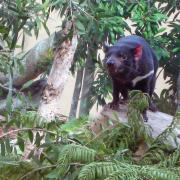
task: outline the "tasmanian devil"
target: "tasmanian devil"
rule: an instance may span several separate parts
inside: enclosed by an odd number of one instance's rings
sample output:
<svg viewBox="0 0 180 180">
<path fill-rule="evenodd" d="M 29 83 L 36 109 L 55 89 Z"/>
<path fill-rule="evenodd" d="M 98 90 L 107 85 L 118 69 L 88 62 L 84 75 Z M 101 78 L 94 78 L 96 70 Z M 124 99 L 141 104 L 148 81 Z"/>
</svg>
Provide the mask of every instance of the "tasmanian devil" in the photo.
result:
<svg viewBox="0 0 180 180">
<path fill-rule="evenodd" d="M 104 46 L 105 58 L 105 65 L 106 63 L 108 73 L 112 79 L 113 87 L 113 99 L 111 103 L 109 103 L 110 108 L 115 109 L 119 106 L 119 102 L 120 103 L 127 100 L 128 96 L 128 90 L 140 90 L 145 93 L 148 93 L 151 98 L 154 91 L 155 84 L 156 78 L 156 74 L 158 67 L 158 63 L 157 58 L 154 52 L 148 43 L 141 37 L 134 35 L 124 37 L 120 38 L 115 45 L 111 46 L 106 45 Z M 153 111 L 157 110 L 151 101 L 149 103 L 149 109 Z M 148 119 L 146 114 L 146 110 L 144 110 L 143 115 L 144 120 L 147 121 Z M 120 97 L 120 93 L 123 98 L 121 101 Z"/>
</svg>

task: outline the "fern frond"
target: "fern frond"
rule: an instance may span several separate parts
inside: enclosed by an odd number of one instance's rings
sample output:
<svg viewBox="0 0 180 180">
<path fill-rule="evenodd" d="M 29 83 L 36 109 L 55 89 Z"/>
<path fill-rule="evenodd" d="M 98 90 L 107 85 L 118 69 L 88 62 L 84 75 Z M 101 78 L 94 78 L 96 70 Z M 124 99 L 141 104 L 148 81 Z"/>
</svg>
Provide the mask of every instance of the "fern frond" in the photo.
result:
<svg viewBox="0 0 180 180">
<path fill-rule="evenodd" d="M 110 176 L 105 179 L 106 180 L 128 180 L 126 179 L 131 180 L 141 180 L 141 179 L 138 175 L 137 171 L 133 169 L 120 169 L 116 171 L 109 175 Z"/>
<path fill-rule="evenodd" d="M 8 157 L 4 156 L 0 156 L 0 168 L 2 168 L 6 165 L 10 165 L 15 166 L 19 164 L 18 161 L 18 157 L 12 156 L 9 155 Z"/>
<path fill-rule="evenodd" d="M 149 99 L 148 95 L 145 94 L 140 91 L 136 90 L 130 92 L 130 96 L 131 98 L 128 107 L 128 122 L 131 127 L 131 134 L 132 132 L 135 137 L 136 135 L 136 139 L 143 139 L 145 142 L 150 143 L 152 142 L 151 131 L 151 127 L 146 124 L 144 124 L 144 120 L 141 114 L 143 111 L 143 110 L 147 108 L 149 103 Z"/>
<path fill-rule="evenodd" d="M 95 180 L 99 178 L 103 178 L 108 177 L 108 175 L 115 171 L 119 169 L 120 166 L 118 164 L 111 162 L 94 162 L 84 166 L 80 172 L 78 178 L 80 180 Z"/>
<path fill-rule="evenodd" d="M 112 150 L 117 151 L 119 148 L 124 149 L 128 148 L 134 145 L 135 144 L 135 140 L 134 135 L 132 137 L 131 128 L 131 127 L 124 123 L 119 123 L 112 129 L 107 130 L 102 133 L 97 140 L 99 141 L 102 140 L 105 144 L 107 148 L 107 150 L 112 151 Z M 113 138 L 113 142 L 112 140 Z"/>
<path fill-rule="evenodd" d="M 164 146 L 160 145 L 158 146 L 160 147 L 156 146 L 154 147 L 149 149 L 144 155 L 140 163 L 145 165 L 145 164 L 147 165 L 156 164 L 160 162 L 160 161 L 164 161 L 167 156 L 167 151 L 165 151 L 166 148 Z"/>
<path fill-rule="evenodd" d="M 140 169 L 139 174 L 142 176 L 146 177 L 150 177 L 150 179 L 154 179 L 169 180 L 179 180 L 180 178 L 180 176 L 174 172 L 169 170 L 165 168 L 163 170 L 161 167 L 161 169 L 156 166 L 144 166 Z"/>
<path fill-rule="evenodd" d="M 163 161 L 160 162 L 159 165 L 165 167 L 174 167 L 180 165 L 180 148 L 178 148 L 178 149 L 173 152 L 173 153 L 168 156 L 168 158 L 167 158 Z"/>
<path fill-rule="evenodd" d="M 58 173 L 60 177 L 61 177 L 66 174 L 67 171 L 69 170 L 71 162 L 72 163 L 89 163 L 95 161 L 96 153 L 96 151 L 92 149 L 88 148 L 84 146 L 73 144 L 68 144 L 70 145 L 65 145 L 61 151 L 60 154 L 58 161 L 58 165 L 59 164 L 57 168 L 58 168 Z"/>
<path fill-rule="evenodd" d="M 36 167 L 37 169 L 37 165 L 34 163 L 26 161 L 11 161 L 9 160 L 5 162 L 4 160 L 0 162 L 1 164 L 2 162 L 2 166 L 0 166 L 0 179 L 7 180 L 5 179 L 12 180 L 18 180 L 25 174 L 35 169 Z M 30 179 L 36 179 L 40 178 L 39 173 L 34 173 L 29 176 Z"/>
<path fill-rule="evenodd" d="M 180 179 L 180 178 L 179 174 L 166 168 L 160 168 L 157 166 L 145 166 L 135 165 L 124 163 L 119 163 L 121 162 L 116 163 L 110 162 L 94 162 L 84 166 L 81 170 L 78 177 L 79 180 L 94 180 L 98 179 L 113 180 L 127 180 L 125 179 L 132 180 L 149 179 L 172 180 L 176 180 Z"/>
<path fill-rule="evenodd" d="M 89 163 L 95 161 L 96 153 L 96 151 L 92 149 L 88 148 L 84 146 L 73 144 L 68 144 L 70 145 L 65 145 L 60 153 L 60 156 L 58 162 L 61 163 L 68 163 L 66 164 L 74 162 Z"/>
</svg>

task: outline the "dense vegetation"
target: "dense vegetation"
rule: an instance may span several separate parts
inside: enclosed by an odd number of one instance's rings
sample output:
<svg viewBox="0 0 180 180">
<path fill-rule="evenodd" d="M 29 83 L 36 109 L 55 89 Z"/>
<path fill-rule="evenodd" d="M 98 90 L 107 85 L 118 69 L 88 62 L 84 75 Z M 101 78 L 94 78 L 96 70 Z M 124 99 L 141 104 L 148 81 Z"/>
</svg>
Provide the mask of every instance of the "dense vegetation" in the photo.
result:
<svg viewBox="0 0 180 180">
<path fill-rule="evenodd" d="M 42 0 L 41 4 L 34 0 L 2 0 L 0 7 L 0 45 L 4 49 L 0 49 L 0 104 L 5 103 L 5 111 L 0 105 L 0 179 L 79 179 L 85 180 L 96 179 L 133 179 L 180 179 L 180 146 L 175 140 L 175 147 L 166 143 L 167 138 L 175 139 L 174 128 L 180 128 L 179 100 L 180 94 L 180 81 L 180 71 L 179 24 L 179 1 L 165 1 L 161 0 L 151 1 L 142 0 L 136 1 L 122 0 Z M 130 95 L 131 99 L 128 109 L 128 123 L 116 123 L 112 129 L 102 129 L 99 134 L 94 134 L 89 128 L 90 122 L 88 116 L 89 111 L 94 104 L 104 105 L 111 92 L 109 80 L 103 66 L 98 50 L 102 49 L 103 42 L 113 43 L 121 36 L 133 33 L 145 37 L 155 50 L 164 74 L 164 79 L 168 78 L 169 89 L 163 90 L 160 96 L 154 94 L 154 99 L 161 111 L 174 115 L 174 119 L 171 125 L 154 140 L 151 136 L 151 128 L 144 124 L 140 113 L 142 109 L 147 106 L 148 97 L 140 92 L 133 91 Z M 23 89 L 31 88 L 33 81 L 31 80 L 19 85 L 14 83 L 17 73 L 24 74 L 24 59 L 28 53 L 16 54 L 16 50 L 24 47 L 25 36 L 34 34 L 38 37 L 40 29 L 44 28 L 48 34 L 51 27 L 47 26 L 49 14 L 54 11 L 58 11 L 63 22 L 60 31 L 68 21 L 73 21 L 73 26 L 67 36 L 58 38 L 52 49 L 48 49 L 48 57 L 40 65 L 43 79 L 48 73 L 51 66 L 54 50 L 67 38 L 71 39 L 73 31 L 78 32 L 78 46 L 71 69 L 72 74 L 76 73 L 76 84 L 72 101 L 75 102 L 71 108 L 70 116 L 71 121 L 64 123 L 58 119 L 48 122 L 42 121 L 37 112 L 37 107 L 27 103 L 25 97 L 31 97 L 30 93 Z M 148 150 L 139 157 L 135 157 L 139 146 L 143 142 L 147 142 Z M 17 109 L 12 105 L 15 98 L 24 103 L 23 107 Z M 82 98 L 80 104 L 80 113 L 77 112 L 78 103 L 77 99 L 80 99 L 80 90 Z M 167 26 L 171 28 L 167 32 Z"/>
<path fill-rule="evenodd" d="M 174 119 L 173 123 L 156 139 L 152 139 L 150 127 L 144 124 L 140 113 L 141 109 L 148 105 L 148 98 L 140 92 L 131 92 L 132 99 L 129 104 L 128 123 L 118 123 L 111 129 L 103 129 L 98 135 L 91 132 L 88 127 L 89 123 L 85 116 L 62 125 L 59 121 L 53 121 L 49 123 L 40 122 L 35 112 L 21 113 L 23 112 L 14 112 L 12 120 L 3 123 L 5 129 L 10 126 L 16 129 L 3 134 L 1 137 L 1 161 L 0 172 L 2 179 L 76 179 L 85 179 L 83 180 L 97 179 L 169 179 L 175 180 L 180 178 L 179 168 L 180 160 L 180 149 L 171 147 L 165 143 L 167 138 L 174 138 L 173 129 L 179 125 L 179 113 Z M 143 141 L 147 142 L 149 147 L 146 153 L 141 157 L 136 157 L 135 153 L 139 145 Z"/>
</svg>

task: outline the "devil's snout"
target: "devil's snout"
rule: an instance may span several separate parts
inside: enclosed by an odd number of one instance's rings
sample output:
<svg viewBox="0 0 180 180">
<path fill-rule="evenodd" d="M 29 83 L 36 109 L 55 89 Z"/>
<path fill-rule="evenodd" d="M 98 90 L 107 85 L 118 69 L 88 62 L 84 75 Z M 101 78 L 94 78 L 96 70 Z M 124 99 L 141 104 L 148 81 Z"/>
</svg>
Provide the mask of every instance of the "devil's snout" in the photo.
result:
<svg viewBox="0 0 180 180">
<path fill-rule="evenodd" d="M 112 59 L 108 59 L 110 60 L 107 60 L 106 64 L 109 66 L 113 66 L 115 64 L 113 60 Z"/>
</svg>

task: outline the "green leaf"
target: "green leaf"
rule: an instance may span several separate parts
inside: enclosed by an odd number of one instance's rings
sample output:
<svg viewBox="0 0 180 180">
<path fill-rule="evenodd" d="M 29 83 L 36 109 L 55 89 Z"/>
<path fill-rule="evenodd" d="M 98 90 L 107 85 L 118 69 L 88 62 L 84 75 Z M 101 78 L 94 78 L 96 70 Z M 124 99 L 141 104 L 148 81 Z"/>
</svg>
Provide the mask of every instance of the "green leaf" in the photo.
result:
<svg viewBox="0 0 180 180">
<path fill-rule="evenodd" d="M 24 144 L 24 141 L 22 137 L 21 138 L 21 134 L 18 134 L 17 141 L 17 143 L 19 147 L 22 152 L 24 151 L 24 146 L 25 148 Z"/>
<path fill-rule="evenodd" d="M 69 121 L 65 124 L 61 125 L 60 129 L 63 131 L 70 132 L 78 132 L 76 131 L 82 127 L 87 123 L 88 119 L 85 117 L 80 117 L 82 118 L 75 119 L 71 119 L 71 121 Z"/>
<path fill-rule="evenodd" d="M 31 143 L 33 142 L 33 134 L 32 130 L 28 130 L 28 136 Z"/>
<path fill-rule="evenodd" d="M 9 32 L 8 31 L 8 30 L 5 26 L 1 25 L 0 26 L 0 33 L 4 34 Z"/>
<path fill-rule="evenodd" d="M 36 133 L 35 142 L 36 146 L 39 147 L 40 145 L 41 138 L 39 132 Z"/>
<path fill-rule="evenodd" d="M 0 144 L 1 144 L 1 150 L 0 148 L 1 152 L 1 155 L 4 156 L 5 156 L 5 144 L 2 140 Z"/>
<path fill-rule="evenodd" d="M 12 151 L 12 147 L 11 147 L 9 138 L 6 138 L 5 143 L 6 147 L 6 151 L 9 153 L 13 152 Z"/>
<path fill-rule="evenodd" d="M 47 176 L 48 179 L 58 179 L 59 175 L 59 169 L 57 168 L 51 171 L 50 172 Z"/>
<path fill-rule="evenodd" d="M 9 112 L 12 110 L 12 103 L 13 105 L 12 96 L 10 95 L 8 95 L 6 101 L 6 107 Z"/>
<path fill-rule="evenodd" d="M 158 32 L 159 33 L 163 32 L 167 29 L 163 27 L 159 29 Z"/>
<path fill-rule="evenodd" d="M 50 32 L 48 27 L 47 27 L 46 23 L 43 23 L 43 26 L 47 34 L 50 36 Z"/>
<path fill-rule="evenodd" d="M 34 81 L 32 80 L 30 80 L 24 84 L 23 85 L 21 89 L 22 90 L 23 90 L 29 87 L 33 84 Z"/>
<path fill-rule="evenodd" d="M 172 52 L 175 53 L 180 52 L 180 47 L 177 47 L 173 49 Z"/>
<path fill-rule="evenodd" d="M 81 34 L 85 34 L 85 28 L 83 24 L 78 20 L 76 22 L 76 27 L 78 30 L 78 34 L 83 35 Z"/>
</svg>

